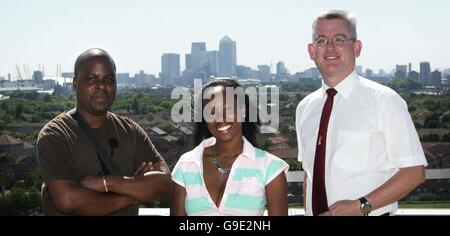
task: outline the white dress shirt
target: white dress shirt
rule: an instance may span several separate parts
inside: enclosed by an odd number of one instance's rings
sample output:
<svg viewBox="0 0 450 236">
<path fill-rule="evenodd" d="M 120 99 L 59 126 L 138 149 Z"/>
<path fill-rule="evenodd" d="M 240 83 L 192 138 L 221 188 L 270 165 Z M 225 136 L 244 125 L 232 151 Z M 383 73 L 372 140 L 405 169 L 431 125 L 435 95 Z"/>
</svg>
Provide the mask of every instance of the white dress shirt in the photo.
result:
<svg viewBox="0 0 450 236">
<path fill-rule="evenodd" d="M 383 184 L 401 168 L 427 164 L 418 136 L 407 108 L 406 102 L 392 89 L 361 77 L 355 71 L 335 87 L 338 93 L 335 97 L 328 127 L 326 146 L 325 169 L 325 183 L 329 207 L 337 201 L 347 199 L 354 200 L 366 195 Z M 299 151 L 298 160 L 302 162 L 302 166 L 308 177 L 307 182 L 305 213 L 312 216 L 312 182 L 316 144 L 321 114 L 327 96 L 326 91 L 329 87 L 322 81 L 322 87 L 304 98 L 299 104 L 296 111 L 296 127 Z M 398 210 L 397 202 L 372 211 L 371 215 L 377 215 Z"/>
</svg>

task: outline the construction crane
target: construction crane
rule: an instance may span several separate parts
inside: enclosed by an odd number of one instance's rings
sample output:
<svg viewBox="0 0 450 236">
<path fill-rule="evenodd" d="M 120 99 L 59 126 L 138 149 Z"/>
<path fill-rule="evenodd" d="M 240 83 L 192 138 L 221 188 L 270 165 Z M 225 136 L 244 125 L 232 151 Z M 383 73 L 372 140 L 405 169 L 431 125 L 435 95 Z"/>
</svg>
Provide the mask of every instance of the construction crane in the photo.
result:
<svg viewBox="0 0 450 236">
<path fill-rule="evenodd" d="M 29 66 L 27 63 L 26 68 L 27 66 L 28 79 L 31 80 L 32 78 L 32 74 L 30 72 Z"/>
<path fill-rule="evenodd" d="M 16 66 L 17 73 L 18 77 L 17 80 L 23 80 L 22 74 L 21 74 L 20 70 L 19 65 L 16 64 L 15 66 Z"/>
<path fill-rule="evenodd" d="M 56 71 L 55 79 L 59 78 L 60 76 L 61 78 L 61 64 L 57 64 Z"/>
<path fill-rule="evenodd" d="M 29 78 L 26 68 L 25 64 L 23 64 L 24 75 L 25 75 L 24 79 L 26 80 L 30 79 Z"/>
</svg>

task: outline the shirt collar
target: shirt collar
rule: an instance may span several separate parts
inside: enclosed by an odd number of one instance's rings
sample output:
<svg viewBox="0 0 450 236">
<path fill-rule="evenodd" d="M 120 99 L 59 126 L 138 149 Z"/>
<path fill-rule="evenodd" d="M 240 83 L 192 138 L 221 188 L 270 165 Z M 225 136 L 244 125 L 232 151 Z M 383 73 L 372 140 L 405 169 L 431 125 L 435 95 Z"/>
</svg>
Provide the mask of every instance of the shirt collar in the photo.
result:
<svg viewBox="0 0 450 236">
<path fill-rule="evenodd" d="M 215 137 L 211 137 L 209 138 L 204 140 L 190 152 L 190 155 L 185 158 L 180 160 L 182 162 L 195 162 L 197 165 L 202 166 L 202 161 L 204 149 L 208 147 L 212 146 L 216 143 L 216 139 Z M 255 154 L 255 148 L 243 135 L 242 137 L 244 142 L 243 145 L 243 150 L 241 154 L 238 156 L 242 156 L 249 159 L 254 160 L 256 159 Z"/>
<path fill-rule="evenodd" d="M 357 84 L 359 80 L 359 76 L 355 70 L 343 80 L 335 87 L 336 91 L 346 99 L 348 99 L 350 96 L 353 90 Z M 321 93 L 323 97 L 326 93 L 326 90 L 330 88 L 326 84 L 322 79 L 322 86 L 321 88 L 322 90 Z"/>
</svg>

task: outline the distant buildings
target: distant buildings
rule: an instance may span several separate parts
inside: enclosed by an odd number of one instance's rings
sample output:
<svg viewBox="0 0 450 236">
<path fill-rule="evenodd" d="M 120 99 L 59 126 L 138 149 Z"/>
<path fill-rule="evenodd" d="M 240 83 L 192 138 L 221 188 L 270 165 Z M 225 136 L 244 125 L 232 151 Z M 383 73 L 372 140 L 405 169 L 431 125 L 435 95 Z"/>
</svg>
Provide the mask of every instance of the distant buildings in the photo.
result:
<svg viewBox="0 0 450 236">
<path fill-rule="evenodd" d="M 183 58 L 182 54 L 172 53 L 165 53 L 161 55 L 161 71 L 158 77 L 154 75 L 146 73 L 142 70 L 133 75 L 129 73 L 117 73 L 116 76 L 119 87 L 127 87 L 154 86 L 167 85 L 171 86 L 184 85 L 193 85 L 194 79 L 201 79 L 205 84 L 213 79 L 222 77 L 243 80 L 259 80 L 259 82 L 268 83 L 284 81 L 295 82 L 320 83 L 322 76 L 316 67 L 311 68 L 291 74 L 283 61 L 278 61 L 274 66 L 271 61 L 269 65 L 258 65 L 256 70 L 247 65 L 237 64 L 237 42 L 225 35 L 219 42 L 218 50 L 207 50 L 207 46 L 205 42 L 192 42 L 190 52 L 184 55 L 184 71 L 180 62 Z M 383 69 L 379 69 L 377 74 L 374 69 L 366 68 L 363 74 L 362 65 L 355 65 L 355 72 L 369 79 L 382 83 L 386 83 L 393 79 L 409 79 L 417 81 L 426 86 L 447 86 L 450 82 L 447 75 L 450 75 L 436 70 L 431 73 L 431 67 L 429 62 L 425 61 L 420 63 L 420 67 L 419 72 L 412 70 L 412 63 L 403 64 L 397 64 L 394 70 L 386 73 Z M 33 73 L 32 77 L 26 76 L 18 82 L 11 82 L 11 74 L 4 76 L 0 76 L 0 88 L 0 94 L 5 94 L 15 90 L 8 89 L 14 87 L 28 87 L 32 88 L 37 87 L 42 90 L 51 90 L 55 85 L 48 78 L 44 79 L 44 75 L 43 71 L 39 70 Z M 61 72 L 62 78 L 73 78 L 74 72 Z M 62 85 L 66 91 L 73 92 L 71 82 Z M 5 91 L 1 91 L 4 87 L 8 87 Z M 16 78 L 22 78 L 19 74 Z"/>
<path fill-rule="evenodd" d="M 258 65 L 258 71 L 257 78 L 262 82 L 270 82 L 271 80 L 272 75 L 271 74 L 271 69 L 269 65 Z"/>
<path fill-rule="evenodd" d="M 366 69 L 365 76 L 366 78 L 371 79 L 372 79 L 374 75 L 373 76 L 373 71 L 370 69 Z"/>
<path fill-rule="evenodd" d="M 431 76 L 430 63 L 428 62 L 421 62 L 420 65 L 420 74 L 419 78 L 421 83 L 424 85 L 430 85 L 431 81 Z"/>
<path fill-rule="evenodd" d="M 192 85 L 195 78 L 202 79 L 204 83 L 208 82 L 212 77 L 232 77 L 237 75 L 236 53 L 236 42 L 232 40 L 227 36 L 224 36 L 219 43 L 219 50 L 207 51 L 206 42 L 193 42 L 191 45 L 191 52 L 185 55 L 185 70 L 182 71 L 181 76 L 181 80 L 178 84 L 183 84 Z M 242 66 L 238 73 L 248 76 L 252 74 L 251 67 L 250 72 L 246 69 L 250 67 Z"/>
<path fill-rule="evenodd" d="M 41 84 L 43 81 L 44 77 L 44 73 L 41 71 L 34 71 L 33 73 L 32 80 L 37 84 Z"/>
<path fill-rule="evenodd" d="M 411 71 L 408 75 L 408 79 L 416 81 L 419 81 L 420 75 L 419 73 L 413 70 L 414 71 Z"/>
<path fill-rule="evenodd" d="M 440 71 L 436 70 L 431 73 L 431 85 L 438 87 L 441 87 L 442 83 L 441 85 L 442 81 L 441 83 L 442 77 L 442 73 Z"/>
<path fill-rule="evenodd" d="M 235 75 L 237 62 L 236 55 L 236 42 L 232 40 L 227 36 L 225 36 L 220 40 L 219 45 L 219 75 L 221 76 L 225 76 L 230 77 Z"/>
<path fill-rule="evenodd" d="M 397 79 L 406 79 L 408 74 L 407 73 L 407 65 L 396 65 L 396 71 L 394 77 Z"/>
<path fill-rule="evenodd" d="M 356 65 L 355 68 L 356 72 L 360 75 L 362 75 L 362 66 L 360 65 Z"/>
<path fill-rule="evenodd" d="M 163 82 L 163 83 L 167 85 L 171 85 L 176 84 L 180 77 L 180 54 L 168 53 L 167 54 L 163 54 L 161 58 L 161 69 L 160 78 Z"/>
<path fill-rule="evenodd" d="M 276 68 L 276 72 L 277 76 L 288 74 L 288 71 L 285 66 L 284 62 L 280 61 L 278 63 L 277 61 Z"/>
</svg>

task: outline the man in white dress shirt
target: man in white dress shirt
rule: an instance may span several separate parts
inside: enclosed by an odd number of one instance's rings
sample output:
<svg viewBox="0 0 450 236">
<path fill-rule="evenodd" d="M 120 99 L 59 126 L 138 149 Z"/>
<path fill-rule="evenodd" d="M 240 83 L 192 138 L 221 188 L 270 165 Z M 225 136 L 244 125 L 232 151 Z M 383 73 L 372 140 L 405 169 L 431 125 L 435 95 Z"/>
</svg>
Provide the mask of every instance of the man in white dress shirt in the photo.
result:
<svg viewBox="0 0 450 236">
<path fill-rule="evenodd" d="M 305 208 L 307 215 L 391 215 L 398 209 L 397 201 L 404 197 L 425 180 L 424 167 L 427 163 L 416 131 L 404 100 L 394 90 L 366 79 L 358 75 L 354 70 L 356 58 L 360 55 L 362 44 L 357 38 L 356 29 L 356 21 L 353 15 L 345 11 L 331 10 L 317 16 L 313 24 L 313 42 L 307 46 L 310 58 L 314 61 L 322 76 L 322 87 L 302 100 L 296 109 L 296 127 L 299 150 L 298 158 L 302 163 L 305 174 L 304 184 Z M 319 162 L 315 163 L 321 152 L 323 153 L 323 167 Z M 321 209 L 314 206 L 321 203 L 326 207 Z M 328 89 L 335 91 L 330 97 Z M 325 115 L 327 108 L 329 115 Z M 323 148 L 319 153 L 319 147 Z"/>
</svg>

